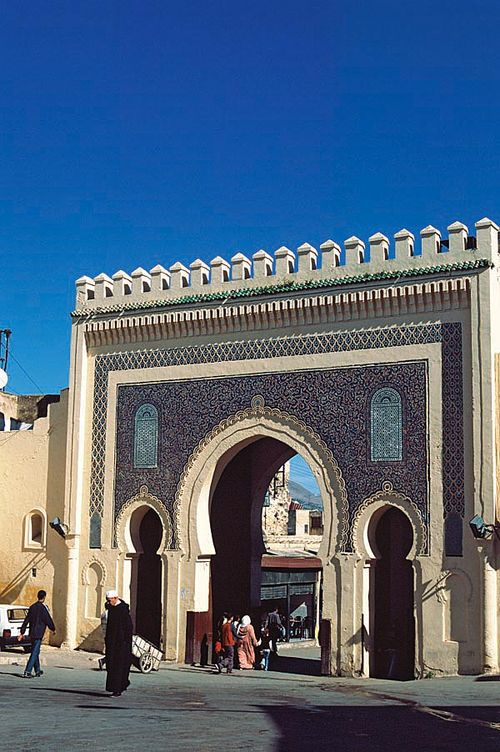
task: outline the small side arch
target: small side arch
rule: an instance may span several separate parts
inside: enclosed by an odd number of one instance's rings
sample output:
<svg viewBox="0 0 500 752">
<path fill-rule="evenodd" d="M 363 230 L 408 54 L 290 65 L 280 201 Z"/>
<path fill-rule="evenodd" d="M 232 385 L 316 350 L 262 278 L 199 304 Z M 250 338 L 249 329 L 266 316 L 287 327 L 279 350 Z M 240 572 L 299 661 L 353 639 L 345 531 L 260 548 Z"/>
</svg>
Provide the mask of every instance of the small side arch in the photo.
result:
<svg viewBox="0 0 500 752">
<path fill-rule="evenodd" d="M 447 598 L 446 592 L 449 590 L 448 583 L 449 578 L 456 577 L 461 581 L 464 591 L 464 595 L 467 601 L 470 602 L 473 594 L 473 586 L 469 574 L 464 570 L 460 568 L 455 568 L 451 569 L 448 569 L 443 572 L 436 586 L 436 596 L 441 603 Z"/>
<path fill-rule="evenodd" d="M 139 525 L 147 511 L 151 508 L 158 514 L 162 524 L 162 540 L 158 550 L 160 553 L 172 547 L 172 526 L 169 514 L 160 499 L 150 493 L 147 485 L 142 485 L 138 494 L 129 499 L 120 510 L 116 523 L 116 537 L 119 550 L 128 553 L 142 553 L 138 529 Z M 139 514 L 133 514 L 139 510 L 141 510 Z"/>
<path fill-rule="evenodd" d="M 443 642 L 465 643 L 469 640 L 469 634 L 470 603 L 472 596 L 472 583 L 469 576 L 464 570 L 457 568 L 444 571 L 439 581 L 436 585 L 436 596 L 438 601 L 442 606 Z"/>
<path fill-rule="evenodd" d="M 394 490 L 392 484 L 387 481 L 382 484 L 382 489 L 365 499 L 357 511 L 353 521 L 353 540 L 355 552 L 365 559 L 373 559 L 380 558 L 373 533 L 376 527 L 376 521 L 391 507 L 396 507 L 408 517 L 413 530 L 413 544 L 406 558 L 411 560 L 417 556 L 427 553 L 427 532 L 418 507 L 405 495 Z"/>
<path fill-rule="evenodd" d="M 90 584 L 89 571 L 92 566 L 95 571 L 99 571 L 99 585 L 104 586 L 107 580 L 107 568 L 103 562 L 94 557 L 85 563 L 82 569 L 81 578 L 83 586 Z"/>
<path fill-rule="evenodd" d="M 85 600 L 85 617 L 91 619 L 99 619 L 101 614 L 104 598 L 104 586 L 106 579 L 106 569 L 103 563 L 94 558 L 86 563 L 82 570 L 82 581 L 84 588 Z"/>
</svg>

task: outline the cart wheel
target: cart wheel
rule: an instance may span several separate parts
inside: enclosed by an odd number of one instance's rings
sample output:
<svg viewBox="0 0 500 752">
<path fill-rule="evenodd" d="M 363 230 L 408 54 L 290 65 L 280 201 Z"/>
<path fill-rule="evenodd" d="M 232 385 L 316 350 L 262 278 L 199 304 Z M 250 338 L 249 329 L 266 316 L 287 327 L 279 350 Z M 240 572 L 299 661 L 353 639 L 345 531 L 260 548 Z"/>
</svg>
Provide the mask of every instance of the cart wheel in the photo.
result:
<svg viewBox="0 0 500 752">
<path fill-rule="evenodd" d="M 139 660 L 139 667 L 142 673 L 148 673 L 152 670 L 153 666 L 153 659 L 150 653 L 144 653 Z"/>
</svg>

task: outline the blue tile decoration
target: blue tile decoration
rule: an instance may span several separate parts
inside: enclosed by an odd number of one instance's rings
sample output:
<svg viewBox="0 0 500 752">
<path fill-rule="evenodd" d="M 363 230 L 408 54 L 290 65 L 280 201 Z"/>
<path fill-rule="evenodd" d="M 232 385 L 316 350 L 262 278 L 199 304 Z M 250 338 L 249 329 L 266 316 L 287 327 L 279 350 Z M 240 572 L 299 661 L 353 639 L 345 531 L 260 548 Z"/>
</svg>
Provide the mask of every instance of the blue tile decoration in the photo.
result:
<svg viewBox="0 0 500 752">
<path fill-rule="evenodd" d="M 371 442 L 370 453 L 372 461 L 401 461 L 403 449 L 402 437 L 403 433 L 402 416 L 402 403 L 400 393 L 395 389 L 384 388 L 376 391 L 371 400 L 370 418 L 371 422 L 370 431 Z"/>
<path fill-rule="evenodd" d="M 426 366 L 423 362 L 297 372 L 119 386 L 117 420 L 118 426 L 115 495 L 116 514 L 142 484 L 146 484 L 150 492 L 161 499 L 171 514 L 178 481 L 190 454 L 205 435 L 226 418 L 249 406 L 254 395 L 259 393 L 265 400 L 266 406 L 292 414 L 321 436 L 339 464 L 346 486 L 351 518 L 366 497 L 388 480 L 397 489 L 415 501 L 423 518 L 427 521 L 426 400 Z M 404 397 L 405 413 L 412 418 L 404 432 L 405 462 L 369 462 L 369 420 L 371 394 L 380 388 L 398 384 Z M 133 470 L 133 425 L 137 407 L 144 402 L 155 403 L 160 417 L 160 436 L 159 464 L 156 470 Z"/>
<path fill-rule="evenodd" d="M 321 371 L 299 372 L 125 386 L 119 388 L 116 460 L 115 516 L 126 501 L 144 484 L 171 510 L 178 480 L 185 462 L 199 441 L 221 420 L 248 406 L 256 393 L 264 395 L 267 404 L 297 416 L 317 431 L 331 449 L 341 468 L 347 487 L 351 518 L 364 498 L 380 488 L 382 481 L 387 480 L 413 500 L 428 525 L 427 471 L 426 384 L 425 363 L 407 363 Z M 102 515 L 108 390 L 108 373 L 115 371 L 143 368 L 349 351 L 432 343 L 442 343 L 443 491 L 443 514 L 464 517 L 463 456 L 462 329 L 460 322 L 417 324 L 243 341 L 235 341 L 187 347 L 104 354 L 95 358 L 91 480 L 89 513 Z M 401 393 L 403 420 L 403 462 L 371 462 L 369 442 L 370 399 L 378 388 L 395 388 Z M 160 450 L 158 468 L 133 469 L 133 423 L 136 410 L 144 401 L 154 405 L 159 413 Z M 343 397 L 342 405 L 337 397 L 337 388 Z M 172 547 L 177 547 L 175 530 Z M 457 534 L 455 525 L 454 542 L 455 553 Z"/>
<path fill-rule="evenodd" d="M 463 385 L 462 328 L 460 323 L 442 324 L 443 333 L 442 342 L 442 422 L 443 428 L 442 445 L 443 481 L 443 511 L 445 519 L 452 516 L 452 522 L 445 527 L 445 533 L 449 532 L 449 537 L 445 534 L 445 554 L 452 556 L 462 556 L 462 531 L 465 512 L 464 479 Z"/>
<path fill-rule="evenodd" d="M 148 404 L 142 404 L 136 411 L 134 423 L 134 468 L 153 468 L 157 466 L 158 444 L 158 412 L 154 405 Z"/>
<path fill-rule="evenodd" d="M 95 511 L 90 518 L 89 537 L 89 549 L 101 549 L 101 537 L 102 519 L 100 515 Z"/>
<path fill-rule="evenodd" d="M 449 556 L 462 556 L 463 519 L 458 512 L 449 512 L 445 518 L 444 533 L 445 553 Z"/>
</svg>

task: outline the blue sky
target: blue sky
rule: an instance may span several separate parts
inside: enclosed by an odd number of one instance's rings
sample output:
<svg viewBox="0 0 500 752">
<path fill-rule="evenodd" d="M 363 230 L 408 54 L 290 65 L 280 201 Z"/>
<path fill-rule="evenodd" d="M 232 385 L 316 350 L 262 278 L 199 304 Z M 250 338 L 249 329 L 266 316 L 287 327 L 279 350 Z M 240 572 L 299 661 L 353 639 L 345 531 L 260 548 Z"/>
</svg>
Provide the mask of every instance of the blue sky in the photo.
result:
<svg viewBox="0 0 500 752">
<path fill-rule="evenodd" d="M 290 479 L 302 485 L 313 494 L 319 495 L 320 491 L 316 480 L 307 462 L 303 459 L 301 455 L 297 454 L 290 460 Z"/>
<path fill-rule="evenodd" d="M 0 326 L 12 329 L 11 391 L 55 391 L 67 385 L 71 311 L 76 277 L 171 263 L 265 249 L 272 252 L 283 243 L 294 249 L 306 240 L 316 246 L 329 237 L 340 242 L 354 233 L 365 239 L 379 229 L 390 236 L 404 225 L 415 232 L 431 222 L 443 231 L 456 218 L 472 225 L 485 214 L 499 221 L 499 91 L 498 35 L 500 8 L 498 2 L 312 2 L 151 2 L 57 2 L 3 2 L 0 13 Z"/>
</svg>

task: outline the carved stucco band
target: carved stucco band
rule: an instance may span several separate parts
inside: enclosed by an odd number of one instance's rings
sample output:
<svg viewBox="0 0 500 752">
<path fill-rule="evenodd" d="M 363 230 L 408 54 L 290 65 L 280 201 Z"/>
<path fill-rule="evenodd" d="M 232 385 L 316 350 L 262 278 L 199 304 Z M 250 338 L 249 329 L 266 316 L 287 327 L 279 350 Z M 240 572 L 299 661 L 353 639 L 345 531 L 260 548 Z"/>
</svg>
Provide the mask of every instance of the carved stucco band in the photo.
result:
<svg viewBox="0 0 500 752">
<path fill-rule="evenodd" d="M 107 569 L 104 563 L 100 560 L 94 557 L 83 566 L 81 576 L 83 585 L 89 585 L 89 577 L 88 575 L 90 567 L 94 564 L 98 566 L 101 571 L 101 575 L 99 583 L 98 582 L 99 586 L 103 586 L 107 581 Z"/>
<path fill-rule="evenodd" d="M 278 409 L 259 406 L 240 411 L 234 415 L 222 421 L 202 439 L 192 453 L 185 465 L 176 491 L 174 503 L 174 520 L 176 535 L 177 547 L 182 548 L 180 517 L 182 500 L 187 480 L 193 467 L 197 460 L 206 448 L 223 434 L 247 418 L 264 416 L 293 429 L 298 433 L 303 435 L 308 444 L 321 450 L 324 456 L 327 471 L 336 476 L 340 491 L 339 506 L 339 544 L 342 551 L 347 546 L 349 530 L 349 510 L 345 483 L 340 468 L 328 446 L 315 431 L 297 418 Z M 259 396 L 259 404 L 263 398 Z"/>
</svg>

